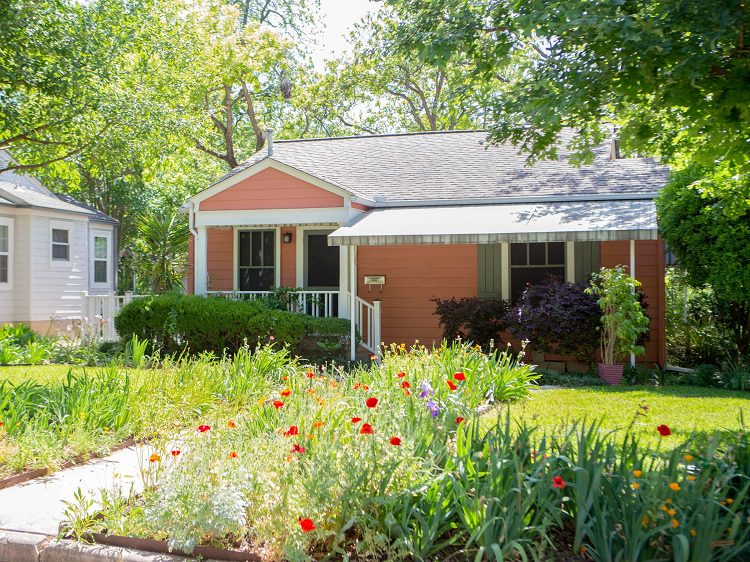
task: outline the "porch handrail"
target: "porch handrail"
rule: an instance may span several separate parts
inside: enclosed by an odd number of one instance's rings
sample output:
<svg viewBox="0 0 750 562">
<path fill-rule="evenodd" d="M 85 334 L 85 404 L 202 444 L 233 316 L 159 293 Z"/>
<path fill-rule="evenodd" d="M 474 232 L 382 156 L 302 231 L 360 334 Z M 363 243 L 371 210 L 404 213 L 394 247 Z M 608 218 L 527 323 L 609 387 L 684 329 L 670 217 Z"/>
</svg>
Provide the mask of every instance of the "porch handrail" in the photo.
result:
<svg viewBox="0 0 750 562">
<path fill-rule="evenodd" d="M 135 295 L 129 291 L 122 295 L 118 295 L 111 291 L 105 294 L 92 295 L 85 291 L 81 291 L 81 308 L 82 338 L 85 332 L 94 332 L 87 335 L 106 341 L 115 341 L 119 338 L 114 325 L 114 316 L 123 307 L 142 295 Z"/>
<path fill-rule="evenodd" d="M 317 317 L 334 317 L 338 300 L 339 290 L 300 290 L 288 293 L 291 298 L 287 301 L 287 310 L 294 312 L 308 313 Z M 274 294 L 270 291 L 206 291 L 206 296 L 218 296 L 226 298 L 238 300 L 242 299 L 255 300 Z"/>
</svg>

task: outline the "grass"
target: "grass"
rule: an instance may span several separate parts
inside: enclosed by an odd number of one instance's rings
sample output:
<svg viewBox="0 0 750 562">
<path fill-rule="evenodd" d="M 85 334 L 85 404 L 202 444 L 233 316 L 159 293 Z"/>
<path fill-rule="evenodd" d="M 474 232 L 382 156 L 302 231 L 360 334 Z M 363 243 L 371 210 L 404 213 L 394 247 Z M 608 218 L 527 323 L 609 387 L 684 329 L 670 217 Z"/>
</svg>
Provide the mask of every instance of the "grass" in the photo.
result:
<svg viewBox="0 0 750 562">
<path fill-rule="evenodd" d="M 65 379 L 69 370 L 73 369 L 74 374 L 82 371 L 85 368 L 81 366 L 55 364 L 55 365 L 12 366 L 0 367 L 0 381 L 7 380 L 14 384 L 16 384 L 26 381 L 34 381 L 44 385 L 57 383 Z"/>
<path fill-rule="evenodd" d="M 593 387 L 536 391 L 530 399 L 514 403 L 510 407 L 511 416 L 516 420 L 526 422 L 550 433 L 558 433 L 562 427 L 584 419 L 602 421 L 602 429 L 620 433 L 632 423 L 634 433 L 646 444 L 655 445 L 660 439 L 655 427 L 666 423 L 674 435 L 662 440 L 662 447 L 686 441 L 694 431 L 699 436 L 706 436 L 718 430 L 735 432 L 742 429 L 740 413 L 750 414 L 750 397 L 749 393 L 698 387 L 660 387 L 638 386 L 634 387 Z"/>
</svg>

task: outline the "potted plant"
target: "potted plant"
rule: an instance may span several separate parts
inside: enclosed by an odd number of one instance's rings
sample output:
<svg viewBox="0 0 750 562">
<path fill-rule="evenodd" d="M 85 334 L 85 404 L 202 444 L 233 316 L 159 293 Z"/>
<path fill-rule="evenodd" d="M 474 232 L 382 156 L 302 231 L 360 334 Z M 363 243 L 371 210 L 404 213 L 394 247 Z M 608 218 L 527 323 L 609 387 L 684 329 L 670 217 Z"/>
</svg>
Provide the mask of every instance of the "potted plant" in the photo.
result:
<svg viewBox="0 0 750 562">
<path fill-rule="evenodd" d="M 641 284 L 627 274 L 622 265 L 610 269 L 604 268 L 592 276 L 591 285 L 586 291 L 598 297 L 598 303 L 602 311 L 601 326 L 597 328 L 600 332 L 601 362 L 599 366 L 600 378 L 612 385 L 620 385 L 623 373 L 623 365 L 619 362 L 628 355 L 645 353 L 644 347 L 637 344 L 639 337 L 649 330 L 649 319 L 639 301 L 635 291 Z"/>
</svg>

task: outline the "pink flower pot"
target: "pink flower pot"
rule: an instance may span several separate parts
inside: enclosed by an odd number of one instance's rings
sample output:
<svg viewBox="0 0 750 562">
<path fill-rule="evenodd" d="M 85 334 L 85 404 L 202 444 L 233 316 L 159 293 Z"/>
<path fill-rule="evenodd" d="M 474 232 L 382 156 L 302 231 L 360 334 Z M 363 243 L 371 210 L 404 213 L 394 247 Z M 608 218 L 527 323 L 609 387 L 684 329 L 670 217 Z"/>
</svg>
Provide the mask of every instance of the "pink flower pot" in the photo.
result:
<svg viewBox="0 0 750 562">
<path fill-rule="evenodd" d="M 600 378 L 610 385 L 620 385 L 622 380 L 623 372 L 623 365 L 609 365 L 599 364 L 599 374 Z"/>
</svg>

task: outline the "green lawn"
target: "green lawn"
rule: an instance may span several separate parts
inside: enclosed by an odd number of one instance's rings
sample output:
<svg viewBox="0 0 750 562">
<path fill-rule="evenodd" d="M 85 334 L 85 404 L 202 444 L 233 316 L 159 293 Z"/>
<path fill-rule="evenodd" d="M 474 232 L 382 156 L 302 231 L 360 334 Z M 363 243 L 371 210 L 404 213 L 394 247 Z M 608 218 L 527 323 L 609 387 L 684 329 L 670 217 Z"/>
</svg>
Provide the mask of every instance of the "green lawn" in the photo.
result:
<svg viewBox="0 0 750 562">
<path fill-rule="evenodd" d="M 736 431 L 741 430 L 740 412 L 746 413 L 745 425 L 750 424 L 750 393 L 695 387 L 662 387 L 638 386 L 634 387 L 597 387 L 535 391 L 530 399 L 509 405 L 512 418 L 519 420 L 524 420 L 549 432 L 558 432 L 561 427 L 583 419 L 602 420 L 602 429 L 607 430 L 623 430 L 633 423 L 633 428 L 643 441 L 654 444 L 660 441 L 656 426 L 666 424 L 671 430 L 673 435 L 662 440 L 664 445 L 686 441 L 694 431 L 702 437 L 717 430 Z"/>
<path fill-rule="evenodd" d="M 81 372 L 84 367 L 68 365 L 35 365 L 33 366 L 12 366 L 0 367 L 0 383 L 6 379 L 15 384 L 28 380 L 33 380 L 42 384 L 48 384 L 57 382 L 64 379 L 67 375 L 68 371 L 72 369 L 76 372 Z"/>
</svg>

